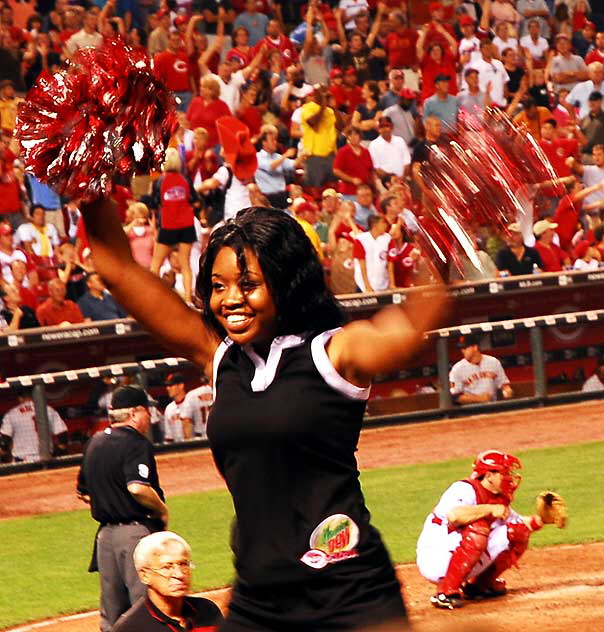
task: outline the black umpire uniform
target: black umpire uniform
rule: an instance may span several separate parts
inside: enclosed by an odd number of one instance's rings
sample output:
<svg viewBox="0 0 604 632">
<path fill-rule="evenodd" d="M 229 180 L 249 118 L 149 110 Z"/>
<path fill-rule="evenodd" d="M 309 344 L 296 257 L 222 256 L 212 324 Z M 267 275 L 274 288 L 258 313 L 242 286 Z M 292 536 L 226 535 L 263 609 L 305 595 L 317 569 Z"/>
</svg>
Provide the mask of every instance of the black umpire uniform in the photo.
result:
<svg viewBox="0 0 604 632">
<path fill-rule="evenodd" d="M 133 552 L 140 539 L 152 532 L 164 529 L 167 523 L 167 510 L 159 480 L 152 445 L 145 436 L 150 424 L 148 408 L 150 403 L 144 390 L 131 386 L 117 388 L 112 397 L 111 410 L 113 415 L 122 413 L 122 421 L 115 422 L 103 432 L 95 434 L 87 445 L 77 481 L 77 494 L 83 500 L 90 503 L 92 517 L 100 524 L 96 537 L 90 571 L 99 571 L 101 587 L 100 606 L 101 631 L 108 632 L 120 615 L 145 594 L 145 586 L 141 583 L 133 561 Z"/>
</svg>

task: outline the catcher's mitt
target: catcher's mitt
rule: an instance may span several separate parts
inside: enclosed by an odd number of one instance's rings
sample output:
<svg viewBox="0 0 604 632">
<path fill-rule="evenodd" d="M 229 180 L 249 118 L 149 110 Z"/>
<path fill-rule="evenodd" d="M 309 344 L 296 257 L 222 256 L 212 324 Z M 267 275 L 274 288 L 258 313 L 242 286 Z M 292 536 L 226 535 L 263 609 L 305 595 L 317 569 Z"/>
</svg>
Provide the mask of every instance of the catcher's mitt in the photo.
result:
<svg viewBox="0 0 604 632">
<path fill-rule="evenodd" d="M 542 520 L 544 524 L 554 524 L 559 528 L 565 528 L 568 516 L 567 506 L 565 500 L 558 493 L 551 491 L 543 491 L 536 497 L 536 512 Z"/>
</svg>

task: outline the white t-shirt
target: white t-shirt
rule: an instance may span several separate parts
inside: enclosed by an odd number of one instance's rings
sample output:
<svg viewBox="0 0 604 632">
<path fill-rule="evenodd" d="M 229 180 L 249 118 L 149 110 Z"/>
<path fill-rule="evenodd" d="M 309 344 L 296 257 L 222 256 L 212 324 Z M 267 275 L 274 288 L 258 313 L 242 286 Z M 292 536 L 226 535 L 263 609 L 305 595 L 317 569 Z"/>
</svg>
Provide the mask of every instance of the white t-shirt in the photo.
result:
<svg viewBox="0 0 604 632">
<path fill-rule="evenodd" d="M 387 173 L 392 173 L 398 176 L 402 176 L 404 172 L 405 167 L 411 163 L 411 156 L 405 140 L 399 136 L 392 136 L 390 142 L 379 136 L 371 142 L 368 147 L 371 156 L 374 168 L 381 169 Z"/>
<path fill-rule="evenodd" d="M 515 38 L 509 38 L 505 41 L 498 36 L 497 36 L 492 40 L 492 44 L 497 48 L 499 56 L 501 56 L 504 50 L 511 48 L 517 52 L 519 44 L 518 40 Z"/>
<path fill-rule="evenodd" d="M 9 255 L 0 250 L 0 266 L 3 278 L 6 282 L 11 283 L 13 282 L 13 276 L 11 268 L 12 261 L 20 260 L 27 264 L 27 258 L 24 252 L 16 249 Z"/>
<path fill-rule="evenodd" d="M 494 400 L 498 389 L 509 382 L 500 361 L 496 358 L 482 353 L 480 362 L 477 364 L 469 362 L 464 358 L 455 364 L 452 368 L 449 375 L 450 385 L 450 390 L 452 395 L 458 395 L 464 393 L 478 395 L 489 393 Z"/>
<path fill-rule="evenodd" d="M 18 247 L 27 242 L 32 242 L 32 249 L 36 255 L 41 255 L 41 236 L 39 232 L 30 221 L 19 226 L 15 232 L 14 243 Z M 50 241 L 51 246 L 48 256 L 53 256 L 53 248 L 58 247 L 60 242 L 58 232 L 53 224 L 46 224 L 44 228 L 46 234 Z"/>
<path fill-rule="evenodd" d="M 40 460 L 39 437 L 36 429 L 34 404 L 32 400 L 26 400 L 9 410 L 4 416 L 0 433 L 7 436 L 12 437 L 12 453 L 14 457 L 26 462 L 35 462 Z M 57 435 L 67 431 L 67 426 L 56 410 L 47 405 L 47 413 L 52 435 Z"/>
<path fill-rule="evenodd" d="M 599 167 L 596 165 L 585 165 L 583 173 L 583 182 L 586 188 L 601 182 L 604 180 L 604 167 Z M 595 191 L 587 196 L 584 200 L 583 205 L 588 205 L 604 199 L 604 191 Z"/>
<path fill-rule="evenodd" d="M 235 115 L 239 106 L 240 100 L 240 90 L 246 81 L 244 76 L 241 70 L 231 74 L 230 82 L 226 83 L 216 74 L 210 72 L 209 76 L 217 80 L 220 86 L 220 99 L 228 105 L 233 115 Z"/>
<path fill-rule="evenodd" d="M 367 0 L 339 0 L 338 6 L 346 15 L 342 17 L 347 19 L 345 25 L 345 29 L 349 30 L 355 28 L 354 16 L 363 10 L 368 11 L 369 7 Z"/>
<path fill-rule="evenodd" d="M 487 92 L 487 86 L 491 84 L 490 96 L 493 103 L 499 106 L 506 106 L 507 100 L 504 95 L 504 87 L 509 80 L 509 76 L 501 61 L 494 59 L 488 62 L 481 58 L 468 64 L 466 68 L 475 68 L 479 73 L 479 88 L 481 92 Z M 467 88 L 467 84 L 464 80 L 464 88 Z"/>
<path fill-rule="evenodd" d="M 233 174 L 230 187 L 226 190 L 224 208 L 224 221 L 234 218 L 240 210 L 252 206 L 247 185 L 242 182 Z M 229 170 L 223 165 L 214 173 L 213 177 L 218 180 L 222 188 L 226 187 L 229 177 Z"/>
<path fill-rule="evenodd" d="M 534 60 L 539 60 L 544 58 L 545 54 L 549 49 L 548 41 L 543 37 L 539 36 L 536 43 L 534 42 L 530 35 L 526 35 L 520 38 L 520 45 L 529 51 Z"/>
<path fill-rule="evenodd" d="M 374 238 L 368 230 L 356 236 L 353 248 L 354 264 L 354 279 L 356 284 L 363 292 L 368 291 L 365 285 L 361 271 L 360 260 L 365 260 L 367 277 L 373 291 L 378 291 L 387 289 L 389 285 L 388 266 L 388 253 L 392 241 L 390 235 L 386 233 Z"/>
</svg>

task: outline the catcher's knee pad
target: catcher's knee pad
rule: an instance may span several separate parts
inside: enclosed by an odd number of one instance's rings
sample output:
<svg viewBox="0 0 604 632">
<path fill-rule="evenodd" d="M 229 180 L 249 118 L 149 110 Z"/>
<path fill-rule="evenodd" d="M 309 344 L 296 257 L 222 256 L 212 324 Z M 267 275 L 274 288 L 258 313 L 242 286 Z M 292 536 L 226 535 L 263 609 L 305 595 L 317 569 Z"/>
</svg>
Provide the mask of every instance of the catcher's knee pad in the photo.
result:
<svg viewBox="0 0 604 632">
<path fill-rule="evenodd" d="M 507 525 L 507 533 L 509 545 L 509 550 L 513 552 L 518 559 L 528 548 L 529 539 L 531 532 L 530 528 L 522 522 L 520 523 L 511 523 Z"/>
<path fill-rule="evenodd" d="M 480 520 L 466 526 L 461 532 L 462 538 L 459 545 L 452 555 L 449 564 L 445 577 L 438 584 L 438 593 L 452 594 L 459 592 L 461 585 L 479 560 L 487 547 L 490 525 L 486 520 Z"/>
</svg>

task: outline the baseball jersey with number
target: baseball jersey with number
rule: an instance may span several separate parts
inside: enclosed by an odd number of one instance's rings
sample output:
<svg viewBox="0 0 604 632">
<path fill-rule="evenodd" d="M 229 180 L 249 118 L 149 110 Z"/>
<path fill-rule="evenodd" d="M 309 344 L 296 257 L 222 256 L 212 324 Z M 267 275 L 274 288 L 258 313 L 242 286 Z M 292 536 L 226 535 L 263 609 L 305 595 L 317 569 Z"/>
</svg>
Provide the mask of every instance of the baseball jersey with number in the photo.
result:
<svg viewBox="0 0 604 632">
<path fill-rule="evenodd" d="M 12 437 L 12 454 L 14 458 L 27 462 L 35 462 L 40 460 L 39 440 L 35 420 L 35 411 L 33 401 L 27 400 L 10 409 L 5 415 L 0 430 L 0 434 Z M 47 405 L 47 413 L 52 435 L 57 435 L 67 431 L 67 425 L 56 411 Z"/>
<path fill-rule="evenodd" d="M 477 364 L 469 362 L 465 358 L 456 363 L 452 368 L 449 375 L 450 389 L 452 395 L 459 395 L 463 393 L 478 395 L 488 393 L 495 399 L 497 390 L 504 385 L 510 383 L 499 360 L 486 354 L 482 354 L 480 362 Z"/>
<path fill-rule="evenodd" d="M 170 402 L 166 407 L 164 411 L 164 436 L 165 440 L 177 442 L 185 440 L 183 420 L 193 420 L 194 413 L 192 399 L 185 397 L 179 404 L 175 401 Z"/>
<path fill-rule="evenodd" d="M 195 435 L 203 438 L 207 437 L 206 429 L 208 416 L 213 400 L 213 395 L 212 388 L 207 384 L 198 387 L 188 392 L 185 398 L 189 400 L 193 423 L 193 430 Z"/>
</svg>

